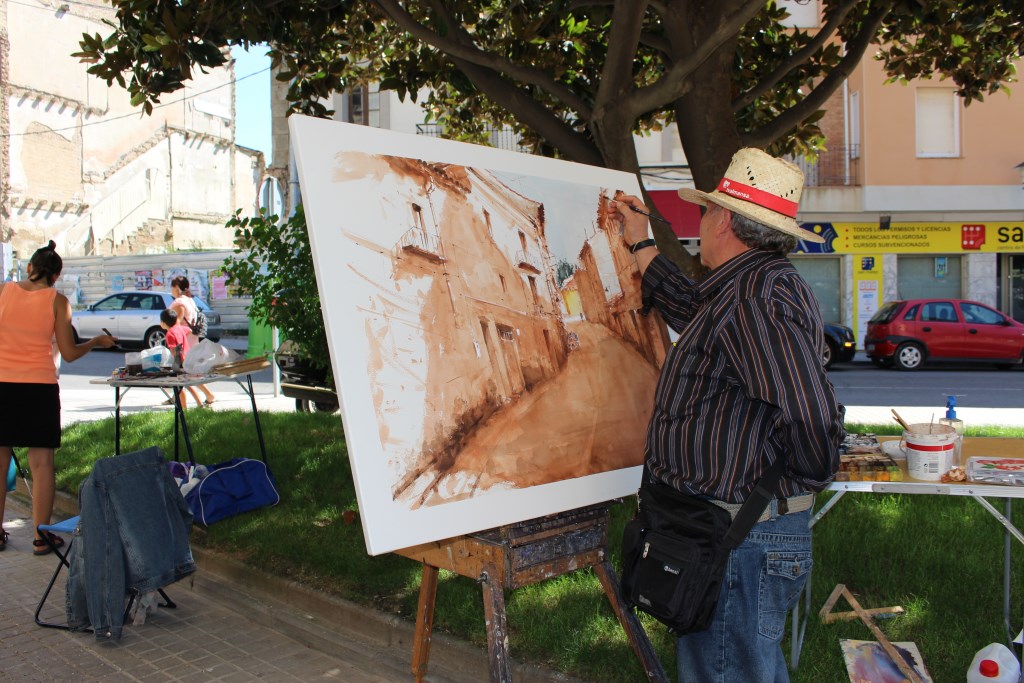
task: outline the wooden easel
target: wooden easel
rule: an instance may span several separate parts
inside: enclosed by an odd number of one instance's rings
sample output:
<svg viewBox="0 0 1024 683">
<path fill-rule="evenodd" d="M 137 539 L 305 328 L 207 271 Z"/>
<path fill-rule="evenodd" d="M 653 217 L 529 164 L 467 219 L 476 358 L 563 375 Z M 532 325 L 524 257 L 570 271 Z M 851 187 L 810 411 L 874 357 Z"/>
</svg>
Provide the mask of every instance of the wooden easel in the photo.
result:
<svg viewBox="0 0 1024 683">
<path fill-rule="evenodd" d="M 635 613 L 624 604 L 619 589 L 619 581 L 607 556 L 607 539 L 609 510 L 606 503 L 473 534 L 404 549 L 395 552 L 423 564 L 413 648 L 411 670 L 417 683 L 422 683 L 427 671 L 439 569 L 445 569 L 478 581 L 482 585 L 488 645 L 490 680 L 496 683 L 512 682 L 509 654 L 504 592 L 583 568 L 593 567 L 638 659 L 651 682 L 668 682 L 667 675 Z"/>
</svg>

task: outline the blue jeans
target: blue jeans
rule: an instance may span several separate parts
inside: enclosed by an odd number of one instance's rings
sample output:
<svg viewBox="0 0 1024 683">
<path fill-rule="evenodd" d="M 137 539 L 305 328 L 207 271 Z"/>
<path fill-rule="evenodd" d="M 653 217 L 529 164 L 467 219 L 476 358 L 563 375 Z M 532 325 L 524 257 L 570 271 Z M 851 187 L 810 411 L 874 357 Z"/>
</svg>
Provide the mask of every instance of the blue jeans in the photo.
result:
<svg viewBox="0 0 1024 683">
<path fill-rule="evenodd" d="M 193 516 L 179 491 L 158 448 L 153 447 L 143 451 L 97 460 L 91 473 L 80 486 L 81 521 L 69 553 L 69 573 L 66 596 L 66 608 L 69 626 L 75 631 L 92 626 L 97 640 L 121 638 L 126 593 L 130 591 L 141 593 L 157 590 L 192 573 L 196 569 L 188 539 Z"/>
<path fill-rule="evenodd" d="M 777 516 L 774 499 L 770 505 L 772 518 L 755 525 L 743 544 L 732 553 L 729 559 L 715 616 L 707 630 L 682 636 L 677 639 L 678 681 L 683 683 L 788 683 L 789 677 L 781 646 L 788 611 L 796 602 L 806 583 L 812 564 L 810 510 Z"/>
</svg>

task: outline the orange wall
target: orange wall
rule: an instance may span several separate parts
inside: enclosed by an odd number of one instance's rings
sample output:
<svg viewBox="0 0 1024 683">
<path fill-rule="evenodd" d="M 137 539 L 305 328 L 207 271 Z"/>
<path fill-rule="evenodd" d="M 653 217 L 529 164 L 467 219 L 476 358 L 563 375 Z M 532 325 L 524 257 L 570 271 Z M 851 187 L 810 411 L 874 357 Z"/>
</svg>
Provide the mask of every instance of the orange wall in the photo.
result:
<svg viewBox="0 0 1024 683">
<path fill-rule="evenodd" d="M 960 156 L 955 158 L 915 158 L 915 92 L 918 87 L 953 87 L 952 81 L 918 80 L 904 86 L 898 83 L 886 84 L 881 64 L 866 56 L 855 76 L 850 79 L 851 92 L 860 89 L 862 158 L 860 183 L 864 185 L 1012 185 L 1021 183 L 1020 172 L 1013 167 L 1024 161 L 1024 85 L 1012 84 L 1016 97 L 1000 92 L 986 96 L 985 101 L 975 101 L 960 110 Z"/>
</svg>

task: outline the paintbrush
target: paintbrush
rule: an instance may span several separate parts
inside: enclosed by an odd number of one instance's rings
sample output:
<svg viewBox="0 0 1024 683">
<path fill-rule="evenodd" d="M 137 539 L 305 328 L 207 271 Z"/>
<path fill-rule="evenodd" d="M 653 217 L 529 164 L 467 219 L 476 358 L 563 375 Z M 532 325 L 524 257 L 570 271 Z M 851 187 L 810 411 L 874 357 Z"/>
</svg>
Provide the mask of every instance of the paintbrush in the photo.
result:
<svg viewBox="0 0 1024 683">
<path fill-rule="evenodd" d="M 911 431 L 909 426 L 902 418 L 895 409 L 890 409 L 893 415 L 895 420 L 907 431 Z"/>
<path fill-rule="evenodd" d="M 649 218 L 655 220 L 671 225 L 671 221 L 625 203 L 618 200 L 609 200 L 614 202 L 626 205 L 631 211 Z"/>
</svg>

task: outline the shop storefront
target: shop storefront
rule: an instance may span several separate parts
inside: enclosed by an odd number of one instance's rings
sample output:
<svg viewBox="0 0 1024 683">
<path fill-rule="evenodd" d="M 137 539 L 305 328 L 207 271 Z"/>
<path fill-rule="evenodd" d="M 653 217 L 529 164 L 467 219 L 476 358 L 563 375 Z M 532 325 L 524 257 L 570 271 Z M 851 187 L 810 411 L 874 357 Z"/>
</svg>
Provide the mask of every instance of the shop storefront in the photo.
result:
<svg viewBox="0 0 1024 683">
<path fill-rule="evenodd" d="M 883 302 L 903 298 L 943 297 L 972 299 L 998 308 L 1015 319 L 1024 321 L 1024 222 L 983 222 L 968 224 L 956 222 L 883 223 L 804 223 L 803 227 L 825 237 L 824 244 L 800 243 L 792 260 L 811 285 L 818 297 L 824 319 L 847 323 L 854 329 L 861 347 L 867 321 Z"/>
</svg>

